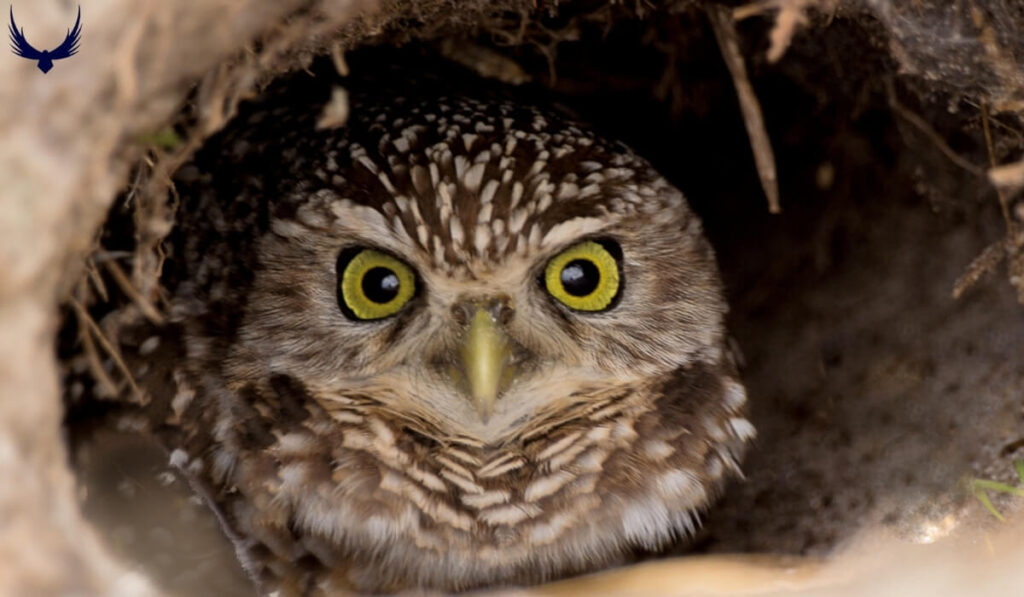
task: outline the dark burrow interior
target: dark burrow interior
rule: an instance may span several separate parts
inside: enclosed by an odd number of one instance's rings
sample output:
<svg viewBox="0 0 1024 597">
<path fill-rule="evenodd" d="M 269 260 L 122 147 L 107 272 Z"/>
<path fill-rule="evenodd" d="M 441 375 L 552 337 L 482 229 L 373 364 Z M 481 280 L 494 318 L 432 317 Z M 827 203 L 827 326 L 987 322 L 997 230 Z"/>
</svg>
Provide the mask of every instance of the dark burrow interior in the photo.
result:
<svg viewBox="0 0 1024 597">
<path fill-rule="evenodd" d="M 683 541 L 671 552 L 754 552 L 824 555 L 851 542 L 864 527 L 879 527 L 907 540 L 928 541 L 936 533 L 990 522 L 961 483 L 968 476 L 1014 481 L 1012 459 L 1024 456 L 1024 413 L 1016 389 L 1024 379 L 1019 350 L 1024 330 L 1013 290 L 1001 275 L 987 277 L 958 299 L 951 298 L 954 284 L 978 253 L 1005 234 L 994 190 L 958 168 L 892 107 L 894 103 L 957 126 L 949 145 L 981 163 L 986 152 L 976 107 L 938 94 L 918 94 L 895 77 L 896 70 L 871 29 L 841 18 L 797 37 L 781 64 L 767 64 L 762 47 L 747 47 L 752 81 L 763 109 L 778 166 L 783 213 L 769 215 L 730 77 L 713 36 L 698 14 L 657 25 L 625 20 L 608 29 L 598 23 L 585 27 L 581 39 L 561 44 L 551 64 L 537 48 L 495 46 L 491 40 L 476 40 L 535 75 L 530 90 L 567 106 L 607 135 L 625 141 L 686 193 L 716 249 L 731 305 L 729 325 L 740 353 L 758 435 L 743 467 L 747 480 L 731 483 L 695 538 Z M 170 468 L 166 454 L 143 438 L 103 425 L 107 408 L 76 400 L 67 418 L 86 509 L 117 553 L 140 563 L 168 588 L 184 594 L 246 595 L 251 592 L 215 522 Z M 411 44 L 400 50 L 366 49 L 349 56 L 353 70 L 407 59 L 440 61 L 436 45 Z M 130 247 L 130 231 L 122 224 L 128 209 L 123 196 L 115 205 L 103 242 L 109 247 Z M 69 318 L 58 348 L 67 359 L 77 351 L 75 323 Z M 764 40 L 766 23 L 741 23 L 745 40 Z M 686 39 L 667 50 L 659 39 Z"/>
</svg>

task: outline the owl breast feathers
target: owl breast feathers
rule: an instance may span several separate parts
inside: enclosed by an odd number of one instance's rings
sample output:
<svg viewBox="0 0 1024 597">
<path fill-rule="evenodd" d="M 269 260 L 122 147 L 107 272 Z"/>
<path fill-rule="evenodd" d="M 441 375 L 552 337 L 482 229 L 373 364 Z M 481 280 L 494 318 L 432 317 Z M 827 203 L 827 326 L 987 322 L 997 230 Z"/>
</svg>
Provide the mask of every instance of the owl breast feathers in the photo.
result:
<svg viewBox="0 0 1024 597">
<path fill-rule="evenodd" d="M 165 280 L 173 295 L 172 320 L 163 344 L 175 352 L 166 390 L 152 389 L 151 411 L 175 462 L 216 508 L 244 563 L 264 591 L 307 594 L 428 588 L 446 591 L 550 579 L 625 561 L 638 550 L 654 550 L 690 533 L 755 432 L 742 413 L 746 398 L 725 345 L 725 303 L 712 251 L 681 193 L 623 145 L 602 139 L 571 118 L 509 100 L 483 82 L 407 76 L 391 83 L 301 75 L 250 104 L 177 175 L 180 208 Z M 349 90 L 351 119 L 339 129 L 315 127 L 333 84 Z"/>
</svg>

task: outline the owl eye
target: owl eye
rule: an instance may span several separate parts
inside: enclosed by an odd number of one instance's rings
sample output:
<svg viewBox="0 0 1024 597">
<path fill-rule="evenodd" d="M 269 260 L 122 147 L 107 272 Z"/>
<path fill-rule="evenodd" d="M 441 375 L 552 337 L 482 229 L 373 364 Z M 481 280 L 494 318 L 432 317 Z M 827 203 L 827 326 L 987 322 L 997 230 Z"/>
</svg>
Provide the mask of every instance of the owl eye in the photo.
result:
<svg viewBox="0 0 1024 597">
<path fill-rule="evenodd" d="M 338 300 L 342 310 L 349 318 L 359 320 L 376 320 L 394 315 L 406 305 L 415 293 L 416 285 L 416 277 L 411 268 L 392 256 L 372 249 L 362 248 L 344 250 L 338 260 L 337 268 L 339 277 L 338 290 Z"/>
<path fill-rule="evenodd" d="M 618 295 L 621 287 L 620 267 L 621 251 L 613 241 L 595 241 L 589 240 L 574 245 L 551 259 L 546 267 L 542 281 L 549 294 L 568 307 L 576 311 L 595 312 L 608 309 Z"/>
</svg>

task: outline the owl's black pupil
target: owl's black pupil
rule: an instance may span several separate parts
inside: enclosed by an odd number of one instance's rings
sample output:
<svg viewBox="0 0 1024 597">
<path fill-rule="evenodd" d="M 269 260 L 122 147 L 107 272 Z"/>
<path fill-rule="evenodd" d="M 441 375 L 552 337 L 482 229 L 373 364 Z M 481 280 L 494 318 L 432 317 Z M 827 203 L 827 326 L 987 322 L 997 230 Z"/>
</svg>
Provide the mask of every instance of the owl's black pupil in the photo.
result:
<svg viewBox="0 0 1024 597">
<path fill-rule="evenodd" d="M 390 269 L 383 267 L 373 267 L 365 273 L 362 279 L 362 290 L 367 299 L 375 303 L 382 304 L 388 303 L 395 298 L 398 294 L 400 283 L 398 276 Z"/>
<path fill-rule="evenodd" d="M 598 286 L 600 282 L 600 273 L 597 267 L 591 260 L 578 259 L 569 262 L 562 270 L 560 276 L 563 287 L 568 294 L 578 297 L 590 295 Z"/>
</svg>

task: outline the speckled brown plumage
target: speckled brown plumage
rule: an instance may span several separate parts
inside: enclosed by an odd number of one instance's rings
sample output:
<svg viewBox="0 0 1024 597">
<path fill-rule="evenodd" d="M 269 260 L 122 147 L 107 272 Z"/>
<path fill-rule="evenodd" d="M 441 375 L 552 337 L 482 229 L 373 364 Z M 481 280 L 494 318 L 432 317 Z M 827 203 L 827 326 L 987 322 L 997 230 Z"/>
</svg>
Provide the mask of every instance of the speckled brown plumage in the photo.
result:
<svg viewBox="0 0 1024 597">
<path fill-rule="evenodd" d="M 172 325 L 140 345 L 144 359 L 175 364 L 142 377 L 151 413 L 175 463 L 217 510 L 245 565 L 265 592 L 326 595 L 342 590 L 384 592 L 417 587 L 448 591 L 540 581 L 621 562 L 637 549 L 655 549 L 693 530 L 699 514 L 736 466 L 753 428 L 742 415 L 746 397 L 725 347 L 724 302 L 712 252 L 681 195 L 642 159 L 555 111 L 522 106 L 481 83 L 406 75 L 343 82 L 351 94 L 351 120 L 341 129 L 314 128 L 333 81 L 323 76 L 294 78 L 247 107 L 178 174 L 179 222 L 169 246 L 167 284 L 173 291 Z M 339 254 L 353 246 L 375 248 L 401 259 L 417 274 L 416 294 L 397 314 L 377 321 L 354 321 L 338 308 Z M 593 314 L 574 311 L 552 299 L 539 281 L 546 263 L 557 253 L 584 239 L 610 239 L 620 250 L 621 287 L 611 308 Z M 514 380 L 505 383 L 487 417 L 475 410 L 452 370 L 468 323 L 458 310 L 464 304 L 501 305 L 494 321 L 513 346 Z"/>
</svg>

